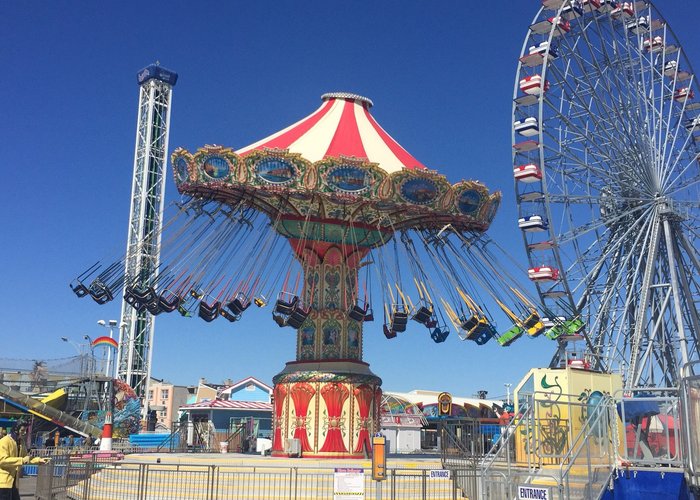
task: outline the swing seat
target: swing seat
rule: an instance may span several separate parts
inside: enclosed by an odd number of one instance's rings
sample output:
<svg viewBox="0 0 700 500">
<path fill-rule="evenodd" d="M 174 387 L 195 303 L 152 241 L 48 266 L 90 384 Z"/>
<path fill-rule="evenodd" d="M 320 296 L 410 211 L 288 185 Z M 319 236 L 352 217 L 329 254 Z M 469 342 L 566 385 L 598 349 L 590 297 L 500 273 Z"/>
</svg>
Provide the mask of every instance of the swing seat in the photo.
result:
<svg viewBox="0 0 700 500">
<path fill-rule="evenodd" d="M 287 326 L 287 321 L 285 317 L 274 312 L 272 314 L 273 319 L 277 324 L 279 327 L 283 327 Z"/>
<path fill-rule="evenodd" d="M 159 297 L 156 296 L 154 299 L 146 303 L 146 308 L 149 312 L 150 313 L 155 316 L 159 314 L 164 311 L 160 307 Z"/>
<path fill-rule="evenodd" d="M 203 293 L 198 291 L 195 289 L 191 289 L 189 293 L 190 293 L 190 296 L 198 300 L 202 298 L 204 295 Z"/>
<path fill-rule="evenodd" d="M 397 336 L 397 332 L 392 329 L 390 329 L 386 324 L 384 325 L 383 326 L 383 332 L 386 338 L 389 339 L 395 338 Z"/>
<path fill-rule="evenodd" d="M 575 335 L 585 326 L 582 320 L 578 318 L 570 320 L 566 320 L 559 324 L 556 324 L 550 328 L 545 332 L 545 336 L 551 340 L 555 340 L 563 335 Z"/>
<path fill-rule="evenodd" d="M 203 301 L 199 303 L 198 313 L 199 317 L 203 319 L 207 322 L 211 322 L 218 317 L 220 311 L 221 303 L 218 301 L 210 305 Z"/>
<path fill-rule="evenodd" d="M 364 309 L 356 304 L 354 304 L 348 311 L 348 317 L 356 321 L 360 322 L 365 321 L 366 316 L 368 310 L 366 305 Z"/>
<path fill-rule="evenodd" d="M 219 312 L 220 315 L 224 318 L 230 322 L 234 322 L 239 320 L 241 315 L 237 315 L 230 312 L 225 308 L 222 307 Z"/>
<path fill-rule="evenodd" d="M 90 284 L 89 293 L 92 298 L 99 304 L 104 304 L 114 299 L 111 290 L 105 284 L 97 280 Z"/>
<path fill-rule="evenodd" d="M 482 345 L 486 344 L 489 340 L 497 334 L 495 328 L 489 324 L 475 328 L 474 333 L 467 340 L 472 340 L 478 345 Z"/>
<path fill-rule="evenodd" d="M 152 300 L 157 297 L 155 291 L 152 287 L 148 287 L 144 289 L 139 287 L 138 285 L 133 285 L 126 288 L 125 291 L 124 298 L 127 303 L 135 307 L 136 307 L 135 303 L 146 303 Z"/>
<path fill-rule="evenodd" d="M 435 327 L 430 334 L 432 340 L 436 343 L 440 343 L 444 342 L 449 335 L 449 330 L 445 327 Z"/>
<path fill-rule="evenodd" d="M 498 336 L 497 340 L 500 345 L 505 347 L 510 345 L 522 335 L 523 330 L 520 326 L 514 325 L 513 327 L 502 334 L 502 335 Z"/>
<path fill-rule="evenodd" d="M 403 332 L 406 330 L 408 318 L 408 313 L 402 312 L 395 312 L 391 318 L 391 330 L 397 332 Z"/>
<path fill-rule="evenodd" d="M 297 330 L 301 327 L 304 322 L 306 318 L 305 317 L 302 319 L 297 317 L 291 316 L 286 320 L 286 325 L 291 327 L 296 330 Z"/>
<path fill-rule="evenodd" d="M 369 308 L 364 316 L 364 322 L 370 322 L 374 321 L 374 317 L 373 310 L 372 308 Z"/>
<path fill-rule="evenodd" d="M 163 291 L 160 295 L 158 300 L 160 309 L 164 312 L 172 312 L 177 309 L 183 300 L 179 295 L 173 293 L 168 291 Z M 170 298 L 165 294 L 170 294 Z"/>
<path fill-rule="evenodd" d="M 142 302 L 138 301 L 130 305 L 137 311 L 137 312 L 142 313 L 146 311 L 147 309 L 147 302 Z"/>
<path fill-rule="evenodd" d="M 432 318 L 423 324 L 429 329 L 435 328 L 438 324 L 438 322 L 436 318 Z"/>
<path fill-rule="evenodd" d="M 135 295 L 132 290 L 132 287 L 126 287 L 124 293 L 124 301 L 128 304 L 133 306 L 135 303 L 139 301 L 137 297 Z"/>
<path fill-rule="evenodd" d="M 89 294 L 89 290 L 88 289 L 82 282 L 78 282 L 77 286 L 72 284 L 72 283 L 69 285 L 71 289 L 76 295 L 77 297 L 81 298 Z"/>
<path fill-rule="evenodd" d="M 467 318 L 463 316 L 459 318 L 460 322 L 460 327 L 468 333 L 472 333 L 474 329 L 478 326 L 479 322 L 479 318 L 476 314 Z"/>
<path fill-rule="evenodd" d="M 140 313 L 146 310 L 149 304 L 158 302 L 158 297 L 155 293 L 151 294 L 149 290 L 145 292 L 141 290 L 136 293 L 135 294 L 132 288 L 132 293 L 126 292 L 125 295 L 125 301 Z"/>
<path fill-rule="evenodd" d="M 421 324 L 427 325 L 427 323 L 430 319 L 432 315 L 432 309 L 425 306 L 421 306 L 415 312 L 411 319 Z"/>
<path fill-rule="evenodd" d="M 239 293 L 234 300 L 230 301 L 227 306 L 232 313 L 236 315 L 240 315 L 251 305 L 251 301 L 243 293 Z"/>
<path fill-rule="evenodd" d="M 297 306 L 287 320 L 287 325 L 292 327 L 296 329 L 300 328 L 309 315 L 310 309 L 305 310 L 297 304 Z"/>
<path fill-rule="evenodd" d="M 287 315 L 291 315 L 295 308 L 299 300 L 298 296 L 294 295 L 291 301 L 286 301 L 279 298 L 276 302 L 274 310 L 280 314 Z"/>
<path fill-rule="evenodd" d="M 260 297 L 255 297 L 253 301 L 256 306 L 260 308 L 261 308 L 267 305 L 267 303 L 266 299 L 262 296 Z"/>
<path fill-rule="evenodd" d="M 545 326 L 536 312 L 532 312 L 528 317 L 523 320 L 523 326 L 526 330 L 528 335 L 532 337 L 535 337 L 542 333 L 545 329 Z"/>
</svg>

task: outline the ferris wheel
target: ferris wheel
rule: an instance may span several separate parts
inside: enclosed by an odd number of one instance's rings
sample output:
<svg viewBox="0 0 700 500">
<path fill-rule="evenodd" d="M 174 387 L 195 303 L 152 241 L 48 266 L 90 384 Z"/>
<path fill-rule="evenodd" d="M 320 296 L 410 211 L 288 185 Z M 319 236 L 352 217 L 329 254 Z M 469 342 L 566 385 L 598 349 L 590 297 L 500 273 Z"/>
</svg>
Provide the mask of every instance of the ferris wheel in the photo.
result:
<svg viewBox="0 0 700 500">
<path fill-rule="evenodd" d="M 623 372 L 626 387 L 677 387 L 681 365 L 699 359 L 700 251 L 700 108 L 697 79 L 675 33 L 650 1 L 622 2 L 607 0 L 545 0 L 527 32 L 518 66 L 513 103 L 513 155 L 515 186 L 521 229 L 529 261 L 528 277 L 535 282 L 549 330 L 544 334 L 560 343 L 553 364 L 560 363 L 568 340 L 579 338 L 585 340 L 588 358 L 601 369 Z"/>
</svg>

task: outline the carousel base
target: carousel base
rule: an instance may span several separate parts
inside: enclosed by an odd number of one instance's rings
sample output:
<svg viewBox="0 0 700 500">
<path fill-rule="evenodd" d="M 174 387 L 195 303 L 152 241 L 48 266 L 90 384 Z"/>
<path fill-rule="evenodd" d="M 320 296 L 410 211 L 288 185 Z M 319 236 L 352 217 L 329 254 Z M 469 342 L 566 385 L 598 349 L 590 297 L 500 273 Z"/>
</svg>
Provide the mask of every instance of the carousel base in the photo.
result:
<svg viewBox="0 0 700 500">
<path fill-rule="evenodd" d="M 290 362 L 274 379 L 274 410 L 272 455 L 279 457 L 296 457 L 322 459 L 365 459 L 371 455 L 371 436 L 379 430 L 379 406 L 381 399 L 381 379 L 371 372 L 367 363 L 353 360 L 335 360 L 331 361 L 316 361 Z"/>
</svg>

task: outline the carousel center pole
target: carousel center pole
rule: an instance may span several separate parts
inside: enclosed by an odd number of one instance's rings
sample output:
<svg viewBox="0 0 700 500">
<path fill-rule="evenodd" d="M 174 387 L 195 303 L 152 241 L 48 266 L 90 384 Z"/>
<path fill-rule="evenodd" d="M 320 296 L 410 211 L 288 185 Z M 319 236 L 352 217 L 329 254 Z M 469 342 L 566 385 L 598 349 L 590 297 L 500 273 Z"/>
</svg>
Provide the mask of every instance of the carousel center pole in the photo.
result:
<svg viewBox="0 0 700 500">
<path fill-rule="evenodd" d="M 381 399 L 381 379 L 371 372 L 368 364 L 362 361 L 362 322 L 348 317 L 348 309 L 355 304 L 359 260 L 367 253 L 367 249 L 350 249 L 346 245 L 332 246 L 318 244 L 296 253 L 305 271 L 303 300 L 311 309 L 309 315 L 297 332 L 297 350 L 296 361 L 288 363 L 283 371 L 274 378 L 274 412 L 273 455 L 285 456 L 290 454 L 290 440 L 298 440 L 299 451 L 304 458 L 365 458 L 370 448 L 370 437 L 379 430 L 379 406 Z"/>
</svg>

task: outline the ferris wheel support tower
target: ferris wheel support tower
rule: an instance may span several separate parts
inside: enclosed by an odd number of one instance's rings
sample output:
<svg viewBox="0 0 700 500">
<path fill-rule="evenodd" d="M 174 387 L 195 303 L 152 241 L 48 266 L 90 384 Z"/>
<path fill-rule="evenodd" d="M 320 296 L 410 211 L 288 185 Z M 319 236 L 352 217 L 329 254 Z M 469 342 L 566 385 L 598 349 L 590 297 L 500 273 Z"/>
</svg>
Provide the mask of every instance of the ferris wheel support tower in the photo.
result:
<svg viewBox="0 0 700 500">
<path fill-rule="evenodd" d="M 140 89 L 131 201 L 125 267 L 125 283 L 147 287 L 158 271 L 166 174 L 165 167 L 168 145 L 172 90 L 178 78 L 178 74 L 161 67 L 156 63 L 138 72 L 137 77 Z M 145 310 L 139 312 L 123 300 L 121 310 L 122 328 L 119 336 L 117 376 L 131 386 L 143 403 L 143 417 L 147 414 L 147 394 L 150 375 L 154 332 L 154 317 Z"/>
</svg>

